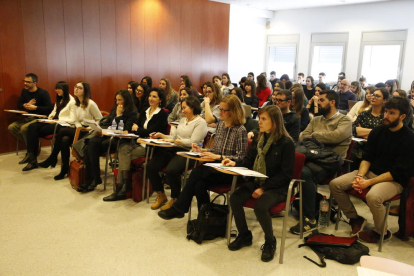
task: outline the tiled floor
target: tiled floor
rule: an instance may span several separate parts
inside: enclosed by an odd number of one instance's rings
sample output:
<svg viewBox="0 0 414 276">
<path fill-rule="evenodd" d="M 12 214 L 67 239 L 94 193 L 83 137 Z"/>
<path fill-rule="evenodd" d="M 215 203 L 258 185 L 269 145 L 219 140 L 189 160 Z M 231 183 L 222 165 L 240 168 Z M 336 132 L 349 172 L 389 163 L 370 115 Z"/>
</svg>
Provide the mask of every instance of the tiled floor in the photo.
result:
<svg viewBox="0 0 414 276">
<path fill-rule="evenodd" d="M 101 184 L 93 193 L 81 194 L 72 189 L 67 178 L 60 181 L 54 181 L 53 176 L 59 173 L 59 165 L 53 169 L 38 169 L 28 172 L 22 172 L 23 165 L 18 165 L 18 161 L 24 156 L 22 152 L 18 157 L 14 154 L 0 155 L 0 275 L 246 275 L 356 275 L 356 265 L 344 265 L 328 260 L 326 268 L 320 268 L 303 258 L 304 254 L 316 260 L 316 255 L 308 248 L 297 248 L 301 242 L 298 237 L 289 233 L 286 241 L 285 260 L 283 265 L 278 264 L 279 246 L 275 260 L 269 263 L 261 263 L 260 258 L 260 248 L 263 242 L 263 234 L 252 210 L 247 210 L 248 223 L 251 227 L 254 237 L 253 246 L 232 253 L 227 249 L 224 238 L 206 242 L 201 245 L 186 240 L 186 219 L 163 221 L 150 208 L 145 202 L 135 203 L 131 200 L 115 202 L 103 202 L 102 198 L 111 193 L 111 185 L 105 192 Z M 414 241 L 402 242 L 394 237 L 391 241 L 386 242 L 382 253 L 377 252 L 377 245 L 368 245 L 372 255 L 388 258 L 414 265 Z M 359 213 L 368 219 L 368 228 L 373 226 L 372 218 L 367 207 L 362 202 L 357 202 Z M 332 224 L 326 232 L 346 236 L 349 230 L 345 223 L 341 223 L 337 232 Z M 282 218 L 273 218 L 274 232 L 280 245 Z M 394 233 L 398 228 L 396 217 L 390 217 L 389 222 L 390 228 Z M 44 148 L 39 158 L 40 161 L 46 158 L 49 148 Z M 296 220 L 290 215 L 289 226 L 296 224 Z M 327 187 L 321 187 L 322 193 L 327 193 Z M 193 217 L 197 210 L 193 203 Z"/>
</svg>

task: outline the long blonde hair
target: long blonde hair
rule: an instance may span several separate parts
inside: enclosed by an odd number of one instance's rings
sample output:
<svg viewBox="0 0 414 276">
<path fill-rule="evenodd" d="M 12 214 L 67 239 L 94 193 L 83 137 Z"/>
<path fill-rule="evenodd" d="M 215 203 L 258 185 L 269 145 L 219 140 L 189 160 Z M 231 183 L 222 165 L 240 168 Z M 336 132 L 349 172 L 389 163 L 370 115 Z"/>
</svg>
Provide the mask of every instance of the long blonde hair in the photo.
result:
<svg viewBox="0 0 414 276">
<path fill-rule="evenodd" d="M 171 93 L 176 93 L 176 91 L 172 88 L 170 80 L 167 78 L 162 78 L 161 80 L 166 82 L 166 88 L 164 89 L 167 97 L 167 102 L 170 98 Z"/>
<path fill-rule="evenodd" d="M 245 117 L 244 108 L 243 108 L 240 100 L 237 96 L 229 94 L 222 98 L 221 101 L 222 103 L 226 103 L 228 106 L 229 111 L 231 115 L 231 123 L 233 126 L 244 125 L 246 121 Z"/>
</svg>

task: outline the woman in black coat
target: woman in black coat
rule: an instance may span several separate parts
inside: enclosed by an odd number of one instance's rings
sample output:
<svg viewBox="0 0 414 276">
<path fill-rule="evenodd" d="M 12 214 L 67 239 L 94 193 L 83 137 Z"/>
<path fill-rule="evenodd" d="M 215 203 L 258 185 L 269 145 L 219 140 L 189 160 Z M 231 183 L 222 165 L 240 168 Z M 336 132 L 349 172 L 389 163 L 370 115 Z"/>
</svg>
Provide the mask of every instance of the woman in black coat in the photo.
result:
<svg viewBox="0 0 414 276">
<path fill-rule="evenodd" d="M 97 185 L 102 183 L 102 180 L 100 176 L 100 170 L 99 159 L 102 154 L 107 151 L 110 141 L 111 141 L 111 148 L 115 149 L 117 141 L 114 139 L 110 140 L 110 136 L 103 136 L 102 132 L 98 132 L 97 135 L 87 141 L 87 145 L 84 151 L 84 159 L 86 170 L 86 183 L 79 187 L 81 191 L 85 192 L 94 190 Z M 115 103 L 111 110 L 110 115 L 104 119 L 103 126 L 110 130 L 120 130 L 119 127 L 120 122 L 122 121 L 124 125 L 122 131 L 130 132 L 134 123 L 136 122 L 138 114 L 130 93 L 126 90 L 121 90 L 116 93 L 115 99 Z"/>
<path fill-rule="evenodd" d="M 234 192 L 230 198 L 230 202 L 233 212 L 235 221 L 239 234 L 235 240 L 228 246 L 229 250 L 235 251 L 252 244 L 252 234 L 248 229 L 243 207 L 244 203 L 252 197 L 257 199 L 254 207 L 254 211 L 259 222 L 265 234 L 265 242 L 262 248 L 262 261 L 267 262 L 273 259 L 276 248 L 276 238 L 274 238 L 271 217 L 268 210 L 273 206 L 286 200 L 288 188 L 293 173 L 295 156 L 295 149 L 293 141 L 287 132 L 284 126 L 283 116 L 280 110 L 277 106 L 266 106 L 259 111 L 259 123 L 260 133 L 257 139 L 253 143 L 246 157 L 241 160 L 233 161 L 226 159 L 222 161 L 223 165 L 228 166 L 247 167 L 268 176 L 268 178 L 258 178 L 252 179 Z"/>
</svg>

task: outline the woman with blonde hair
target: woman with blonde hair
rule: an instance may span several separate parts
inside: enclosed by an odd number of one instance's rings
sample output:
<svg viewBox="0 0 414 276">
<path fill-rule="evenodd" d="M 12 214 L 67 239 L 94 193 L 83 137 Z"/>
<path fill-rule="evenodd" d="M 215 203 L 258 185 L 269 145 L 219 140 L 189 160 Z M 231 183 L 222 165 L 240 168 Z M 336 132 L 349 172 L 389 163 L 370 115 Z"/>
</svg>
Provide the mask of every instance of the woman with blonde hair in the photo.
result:
<svg viewBox="0 0 414 276">
<path fill-rule="evenodd" d="M 239 160 L 245 157 L 248 143 L 246 130 L 243 124 L 245 123 L 244 110 L 240 101 L 235 95 L 228 95 L 221 99 L 219 110 L 220 110 L 220 120 L 217 125 L 217 129 L 215 138 L 213 148 L 209 149 L 204 149 L 199 147 L 195 144 L 192 145 L 192 150 L 200 153 L 201 158 L 211 159 L 218 163 L 225 159 Z M 196 196 L 199 210 L 203 204 L 210 202 L 210 198 L 207 189 L 210 184 L 224 184 L 231 183 L 232 179 L 231 175 L 225 174 L 218 171 L 213 168 L 205 166 L 201 166 L 193 169 L 187 181 L 185 186 L 178 197 L 177 201 L 173 204 L 171 208 L 159 212 L 158 215 L 162 218 L 167 220 L 175 218 L 183 218 L 190 208 L 193 196 Z"/>
<path fill-rule="evenodd" d="M 167 78 L 163 78 L 160 80 L 159 87 L 161 88 L 165 91 L 167 99 L 167 102 L 165 107 L 163 108 L 167 109 L 171 114 L 171 112 L 177 103 L 178 101 L 178 95 L 176 91 L 172 88 L 170 80 Z"/>
<path fill-rule="evenodd" d="M 365 92 L 365 96 L 363 101 L 360 101 L 356 103 L 348 113 L 349 114 L 346 115 L 350 117 L 352 121 L 355 121 L 358 115 L 362 112 L 370 108 L 371 106 L 371 99 L 373 92 L 377 89 L 373 86 L 370 86 L 366 88 Z"/>
<path fill-rule="evenodd" d="M 214 133 L 216 130 L 216 124 L 220 116 L 219 113 L 219 104 L 222 97 L 221 95 L 220 88 L 215 83 L 207 82 L 206 85 L 207 86 L 206 90 L 203 103 L 201 105 L 202 110 L 201 113 L 201 117 L 205 119 L 207 123 L 208 129 L 209 132 Z"/>
<path fill-rule="evenodd" d="M 252 244 L 252 234 L 247 225 L 243 204 L 251 198 L 257 199 L 254 208 L 255 214 L 264 232 L 265 242 L 261 249 L 262 251 L 262 261 L 267 262 L 273 259 L 276 248 L 276 239 L 273 234 L 272 219 L 268 210 L 275 205 L 285 201 L 287 192 L 294 168 L 295 152 L 294 142 L 285 129 L 283 116 L 280 110 L 277 106 L 266 106 L 259 111 L 259 125 L 260 133 L 257 140 L 253 141 L 252 145 L 247 155 L 244 159 L 233 161 L 227 158 L 221 162 L 225 166 L 237 166 L 250 168 L 269 177 L 267 178 L 251 178 L 247 180 L 248 182 L 234 192 L 229 200 L 232 208 L 237 229 L 239 234 L 235 240 L 228 245 L 229 250 L 235 251 Z"/>
<path fill-rule="evenodd" d="M 365 97 L 365 91 L 361 89 L 360 83 L 357 81 L 353 81 L 350 86 L 349 89 L 352 93 L 353 92 L 356 96 L 357 101 L 364 101 Z"/>
</svg>

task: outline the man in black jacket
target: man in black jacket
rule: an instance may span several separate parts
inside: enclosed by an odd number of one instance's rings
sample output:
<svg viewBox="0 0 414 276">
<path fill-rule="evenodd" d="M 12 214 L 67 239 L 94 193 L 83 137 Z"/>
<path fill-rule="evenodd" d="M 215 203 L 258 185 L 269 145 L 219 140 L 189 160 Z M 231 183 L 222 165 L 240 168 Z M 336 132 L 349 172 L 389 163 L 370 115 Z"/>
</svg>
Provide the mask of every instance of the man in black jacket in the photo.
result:
<svg viewBox="0 0 414 276">
<path fill-rule="evenodd" d="M 340 208 L 350 220 L 351 229 L 351 236 L 357 236 L 362 240 L 366 242 L 375 243 L 379 241 L 382 234 L 384 234 L 384 240 L 391 238 L 391 232 L 385 228 L 385 232 L 383 232 L 382 225 L 386 210 L 383 202 L 402 192 L 404 186 L 406 186 L 411 176 L 414 165 L 412 157 L 414 154 L 414 134 L 403 122 L 408 113 L 410 107 L 408 99 L 400 97 L 393 97 L 384 106 L 385 110 L 384 114 L 383 125 L 374 129 L 370 132 L 361 163 L 359 169 L 344 175 L 333 180 L 329 185 L 332 194 L 337 201 Z M 366 221 L 363 217 L 359 216 L 354 206 L 345 191 L 352 189 L 362 193 L 364 189 L 369 189 L 365 199 L 373 217 L 375 229 L 363 231 Z"/>
<path fill-rule="evenodd" d="M 281 90 L 277 92 L 276 97 L 276 103 L 277 105 L 280 109 L 283 115 L 284 123 L 285 127 L 289 134 L 295 142 L 298 140 L 300 129 L 300 119 L 297 115 L 295 111 L 291 111 L 289 108 L 292 100 L 292 93 L 288 90 Z"/>
<path fill-rule="evenodd" d="M 45 90 L 41 88 L 37 87 L 38 77 L 34 73 L 30 73 L 25 76 L 24 81 L 24 89 L 22 89 L 21 95 L 18 101 L 18 107 L 20 110 L 24 110 L 30 113 L 41 115 L 49 115 L 53 108 L 49 93 Z M 8 126 L 8 130 L 15 136 L 20 140 L 24 141 L 27 145 L 27 136 L 28 126 L 32 123 L 36 122 L 35 117 L 25 117 L 14 122 Z M 27 163 L 27 155 L 19 164 Z"/>
</svg>

